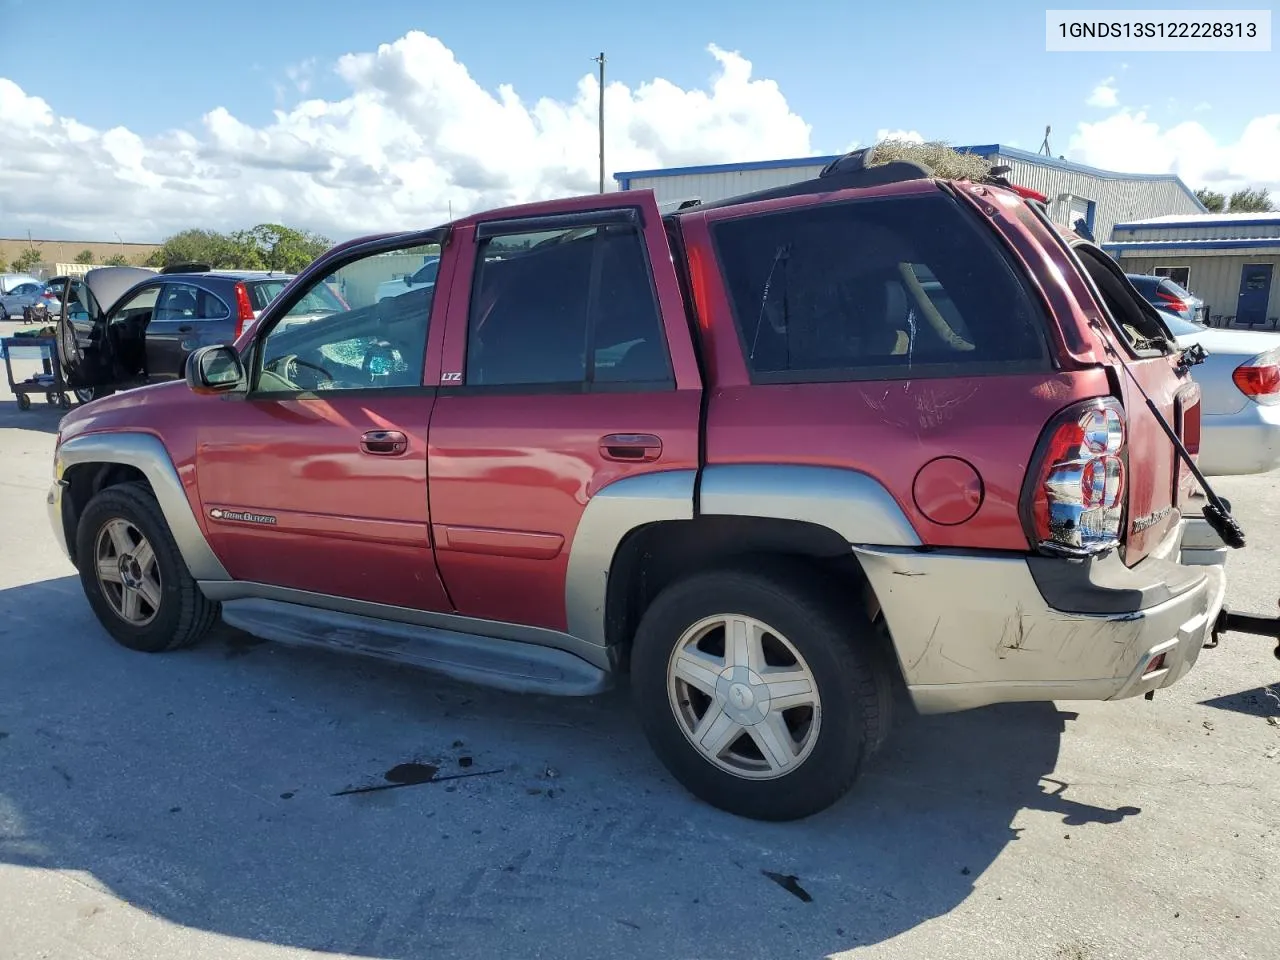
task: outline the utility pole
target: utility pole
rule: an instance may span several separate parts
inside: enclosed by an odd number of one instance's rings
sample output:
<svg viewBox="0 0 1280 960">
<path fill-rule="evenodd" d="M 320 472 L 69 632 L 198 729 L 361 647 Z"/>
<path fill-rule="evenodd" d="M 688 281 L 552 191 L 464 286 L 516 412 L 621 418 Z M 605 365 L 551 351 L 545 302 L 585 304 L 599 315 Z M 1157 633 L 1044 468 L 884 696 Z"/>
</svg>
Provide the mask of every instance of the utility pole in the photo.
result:
<svg viewBox="0 0 1280 960">
<path fill-rule="evenodd" d="M 605 191 L 605 137 L 604 114 L 605 70 L 606 57 L 603 50 L 597 58 L 591 58 L 599 64 L 599 101 L 598 112 L 599 134 L 599 191 L 602 195 Z"/>
<path fill-rule="evenodd" d="M 1049 138 L 1051 131 L 1051 127 L 1046 125 L 1044 137 L 1040 150 L 1041 155 L 1047 156 L 1051 156 L 1051 152 L 1049 142 Z"/>
</svg>

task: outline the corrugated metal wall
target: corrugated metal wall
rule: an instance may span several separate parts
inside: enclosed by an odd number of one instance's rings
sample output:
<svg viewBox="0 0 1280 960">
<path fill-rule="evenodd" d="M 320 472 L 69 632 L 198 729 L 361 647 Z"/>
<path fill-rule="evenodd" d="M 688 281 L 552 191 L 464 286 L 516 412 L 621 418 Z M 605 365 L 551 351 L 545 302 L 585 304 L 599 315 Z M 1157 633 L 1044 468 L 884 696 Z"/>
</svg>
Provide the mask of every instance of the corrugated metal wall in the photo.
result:
<svg viewBox="0 0 1280 960">
<path fill-rule="evenodd" d="M 1173 180 L 1110 179 L 1094 175 L 1001 156 L 998 162 L 1011 166 L 1011 181 L 1039 191 L 1050 198 L 1050 216 L 1059 222 L 1068 223 L 1071 195 L 1096 203 L 1093 234 L 1100 243 L 1109 240 L 1114 223 L 1170 214 L 1192 214 L 1202 212 L 1193 199 Z M 629 189 L 653 189 L 659 203 L 696 198 L 709 202 L 816 177 L 823 165 L 806 166 L 633 178 Z"/>
<path fill-rule="evenodd" d="M 753 170 L 636 178 L 631 180 L 629 189 L 653 189 L 659 203 L 695 198 L 709 202 L 789 184 L 816 177 L 825 164 L 818 164 L 813 166 L 790 167 Z"/>
<path fill-rule="evenodd" d="M 1119 262 L 1126 273 L 1153 274 L 1156 267 L 1186 266 L 1190 268 L 1189 287 L 1191 292 L 1206 302 L 1210 315 L 1226 318 L 1234 317 L 1240 289 L 1241 269 L 1245 264 L 1260 263 L 1275 263 L 1267 314 L 1268 326 L 1280 316 L 1280 255 L 1272 254 L 1260 257 L 1224 256 L 1189 256 L 1178 250 L 1157 256 L 1122 256 Z"/>
<path fill-rule="evenodd" d="M 1001 157 L 999 162 L 1012 167 L 1008 178 L 1013 182 L 1031 188 L 1050 198 L 1050 217 L 1062 223 L 1067 223 L 1070 199 L 1057 199 L 1064 194 L 1095 201 L 1096 207 L 1093 235 L 1100 243 L 1109 240 L 1114 223 L 1172 214 L 1193 214 L 1202 212 L 1193 199 L 1173 180 L 1109 179 L 1082 172 L 1066 170 L 1014 158 Z"/>
<path fill-rule="evenodd" d="M 1185 227 L 1169 227 L 1159 224 L 1142 225 L 1117 231 L 1110 239 L 1117 241 L 1155 240 L 1160 241 L 1177 240 L 1274 238 L 1280 235 L 1280 217 L 1273 222 L 1240 225 L 1227 221 L 1212 221 Z M 1248 214 L 1238 214 L 1239 218 L 1245 222 L 1254 218 Z"/>
</svg>

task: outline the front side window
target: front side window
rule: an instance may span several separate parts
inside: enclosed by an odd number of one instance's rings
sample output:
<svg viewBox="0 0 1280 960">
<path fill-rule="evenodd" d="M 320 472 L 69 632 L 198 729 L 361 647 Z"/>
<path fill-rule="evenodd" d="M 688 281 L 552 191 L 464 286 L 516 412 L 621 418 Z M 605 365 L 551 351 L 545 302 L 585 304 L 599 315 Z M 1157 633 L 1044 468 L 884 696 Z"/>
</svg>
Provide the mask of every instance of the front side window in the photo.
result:
<svg viewBox="0 0 1280 960">
<path fill-rule="evenodd" d="M 766 382 L 879 379 L 934 375 L 965 375 L 1044 366 L 1047 362 L 1041 315 L 998 247 L 950 198 L 939 195 L 818 204 L 799 209 L 720 221 L 712 229 L 744 351 L 753 376 Z"/>
<path fill-rule="evenodd" d="M 287 394 L 423 386 L 425 355 L 433 287 L 422 287 L 396 298 L 377 300 L 378 285 L 405 273 L 405 263 L 420 264 L 426 248 L 417 246 L 369 255 L 344 266 L 335 273 L 317 279 L 299 295 L 290 294 L 291 305 L 267 333 L 256 352 L 255 392 Z"/>
<path fill-rule="evenodd" d="M 670 388 L 672 377 L 665 339 L 641 234 L 633 224 L 613 224 L 498 236 L 480 242 L 469 317 L 466 380 L 468 386 L 559 386 L 571 389 L 608 389 L 607 385 L 654 389 Z"/>
<path fill-rule="evenodd" d="M 118 324 L 133 322 L 150 322 L 160 293 L 160 285 L 151 285 L 138 290 L 128 297 L 112 312 L 111 323 Z"/>
</svg>

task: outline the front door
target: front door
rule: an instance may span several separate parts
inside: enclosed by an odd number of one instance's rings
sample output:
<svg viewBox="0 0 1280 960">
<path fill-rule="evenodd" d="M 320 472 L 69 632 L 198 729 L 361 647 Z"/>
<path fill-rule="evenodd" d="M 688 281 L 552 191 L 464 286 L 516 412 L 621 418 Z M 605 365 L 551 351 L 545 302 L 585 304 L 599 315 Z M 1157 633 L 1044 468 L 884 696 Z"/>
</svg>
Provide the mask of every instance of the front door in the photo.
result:
<svg viewBox="0 0 1280 960">
<path fill-rule="evenodd" d="M 1242 267 L 1240 288 L 1236 313 L 1236 324 L 1240 326 L 1260 326 L 1266 321 L 1274 266 L 1273 264 L 1247 264 Z"/>
<path fill-rule="evenodd" d="M 674 268 L 657 207 L 649 194 L 623 200 L 595 198 L 544 205 L 526 217 L 459 227 L 449 246 L 440 274 L 450 291 L 441 387 L 431 426 L 429 464 L 434 535 L 440 572 L 458 612 L 466 615 L 561 630 L 567 629 L 565 582 L 569 554 L 587 502 L 601 489 L 631 475 L 697 468 L 701 386 Z"/>
<path fill-rule="evenodd" d="M 326 298 L 336 309 L 316 312 L 312 290 L 327 280 L 320 273 L 299 282 L 294 292 L 273 308 L 246 355 L 251 387 L 247 397 L 229 399 L 198 431 L 197 456 L 200 500 L 212 547 L 234 579 L 417 610 L 449 610 L 432 555 L 427 493 L 427 433 L 436 394 L 424 378 L 436 379 L 438 346 L 430 347 L 431 288 L 377 302 L 377 283 L 390 279 L 408 258 L 435 251 L 424 234 L 407 243 L 401 240 L 374 242 L 353 249 L 336 273 L 347 289 L 345 302 Z"/>
</svg>

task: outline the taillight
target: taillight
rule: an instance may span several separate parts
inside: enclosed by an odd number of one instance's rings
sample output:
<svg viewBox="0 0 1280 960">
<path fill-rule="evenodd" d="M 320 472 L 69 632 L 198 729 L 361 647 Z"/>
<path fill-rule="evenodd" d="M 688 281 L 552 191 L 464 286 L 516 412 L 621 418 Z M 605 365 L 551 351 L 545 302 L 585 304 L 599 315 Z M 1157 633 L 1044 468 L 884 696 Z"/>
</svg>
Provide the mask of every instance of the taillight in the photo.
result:
<svg viewBox="0 0 1280 960">
<path fill-rule="evenodd" d="M 1188 304 L 1178 296 L 1161 291 L 1157 291 L 1156 296 L 1174 312 L 1182 313 L 1188 310 Z"/>
<path fill-rule="evenodd" d="M 1262 405 L 1275 405 L 1280 403 L 1280 348 L 1257 356 L 1233 371 L 1232 378 L 1237 387 L 1249 398 Z"/>
<path fill-rule="evenodd" d="M 1119 546 L 1126 480 L 1125 453 L 1127 431 L 1124 410 L 1114 398 L 1099 398 L 1072 405 L 1052 420 L 1041 439 L 1023 495 L 1023 517 L 1030 540 L 1041 552 L 1080 557 L 1104 552 Z"/>
<path fill-rule="evenodd" d="M 235 286 L 235 294 L 237 306 L 237 321 L 235 331 L 235 339 L 239 339 L 246 325 L 252 323 L 255 318 L 247 288 L 243 282 L 237 282 Z"/>
</svg>

